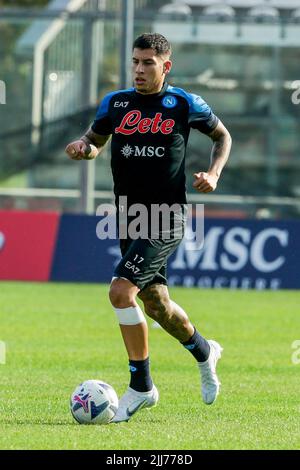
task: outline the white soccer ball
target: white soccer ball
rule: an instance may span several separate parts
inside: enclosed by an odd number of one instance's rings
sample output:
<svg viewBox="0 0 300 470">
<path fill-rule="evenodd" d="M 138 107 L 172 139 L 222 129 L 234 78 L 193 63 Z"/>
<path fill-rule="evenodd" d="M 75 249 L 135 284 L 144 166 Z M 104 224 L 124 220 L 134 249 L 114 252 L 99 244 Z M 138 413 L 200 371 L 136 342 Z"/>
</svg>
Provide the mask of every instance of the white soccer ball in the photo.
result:
<svg viewBox="0 0 300 470">
<path fill-rule="evenodd" d="M 100 380 L 87 380 L 76 387 L 76 388 L 71 396 L 70 405 L 71 413 L 76 421 L 81 424 L 107 424 L 112 420 L 116 413 L 118 408 L 118 398 L 116 393 L 112 386 Z"/>
</svg>

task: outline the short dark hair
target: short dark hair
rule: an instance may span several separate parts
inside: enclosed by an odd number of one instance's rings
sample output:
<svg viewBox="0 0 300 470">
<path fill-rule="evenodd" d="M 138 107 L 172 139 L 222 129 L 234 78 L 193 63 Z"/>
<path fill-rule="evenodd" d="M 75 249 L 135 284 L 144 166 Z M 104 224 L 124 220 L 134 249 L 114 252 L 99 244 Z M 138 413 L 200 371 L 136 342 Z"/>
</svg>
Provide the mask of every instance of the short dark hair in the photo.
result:
<svg viewBox="0 0 300 470">
<path fill-rule="evenodd" d="M 172 49 L 171 51 L 171 46 L 167 39 L 162 35 L 158 33 L 144 33 L 135 39 L 133 44 L 133 48 L 146 49 L 150 48 L 154 50 L 157 55 L 167 55 L 165 54 L 171 55 Z"/>
</svg>

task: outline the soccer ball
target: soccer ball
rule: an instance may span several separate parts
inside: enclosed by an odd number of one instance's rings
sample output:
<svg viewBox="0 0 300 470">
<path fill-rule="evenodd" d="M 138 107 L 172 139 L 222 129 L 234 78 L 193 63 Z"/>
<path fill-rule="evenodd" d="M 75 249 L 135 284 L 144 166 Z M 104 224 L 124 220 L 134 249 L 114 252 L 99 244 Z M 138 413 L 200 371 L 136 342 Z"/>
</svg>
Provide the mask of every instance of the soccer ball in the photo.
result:
<svg viewBox="0 0 300 470">
<path fill-rule="evenodd" d="M 118 398 L 114 389 L 108 384 L 99 380 L 87 380 L 76 387 L 76 388 L 71 396 L 70 403 L 70 409 L 73 416 L 76 421 L 81 424 L 107 424 L 112 420 L 116 413 L 118 408 Z"/>
</svg>

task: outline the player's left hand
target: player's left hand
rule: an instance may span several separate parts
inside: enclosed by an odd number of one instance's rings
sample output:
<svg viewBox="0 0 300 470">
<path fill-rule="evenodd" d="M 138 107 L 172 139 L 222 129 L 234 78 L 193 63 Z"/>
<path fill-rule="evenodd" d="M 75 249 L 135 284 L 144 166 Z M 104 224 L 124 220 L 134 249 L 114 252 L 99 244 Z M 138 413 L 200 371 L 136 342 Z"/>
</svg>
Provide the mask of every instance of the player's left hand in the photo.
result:
<svg viewBox="0 0 300 470">
<path fill-rule="evenodd" d="M 205 172 L 200 172 L 198 173 L 194 173 L 195 180 L 193 184 L 193 187 L 199 192 L 206 193 L 214 191 L 217 187 L 218 177 Z"/>
</svg>

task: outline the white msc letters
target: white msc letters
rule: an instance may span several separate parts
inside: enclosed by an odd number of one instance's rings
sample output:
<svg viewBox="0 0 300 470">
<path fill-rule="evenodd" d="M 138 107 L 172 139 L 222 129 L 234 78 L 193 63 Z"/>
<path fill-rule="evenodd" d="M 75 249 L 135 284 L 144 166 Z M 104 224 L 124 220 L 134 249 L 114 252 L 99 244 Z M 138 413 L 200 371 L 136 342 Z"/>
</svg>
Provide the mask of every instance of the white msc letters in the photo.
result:
<svg viewBox="0 0 300 470">
<path fill-rule="evenodd" d="M 265 258 L 265 248 L 270 239 L 275 238 L 279 245 L 277 252 L 288 246 L 289 234 L 287 230 L 283 230 L 276 228 L 267 228 L 262 230 L 253 237 L 250 229 L 238 226 L 229 229 L 222 238 L 225 230 L 224 227 L 212 227 L 205 236 L 204 246 L 202 250 L 187 250 L 184 241 L 178 247 L 175 258 L 171 265 L 172 269 L 194 269 L 197 267 L 202 270 L 215 271 L 221 269 L 232 272 L 237 272 L 246 266 L 248 262 L 259 272 L 268 273 L 278 270 L 285 262 L 286 258 L 282 254 L 271 260 Z M 189 238 L 188 244 L 192 243 Z"/>
</svg>

